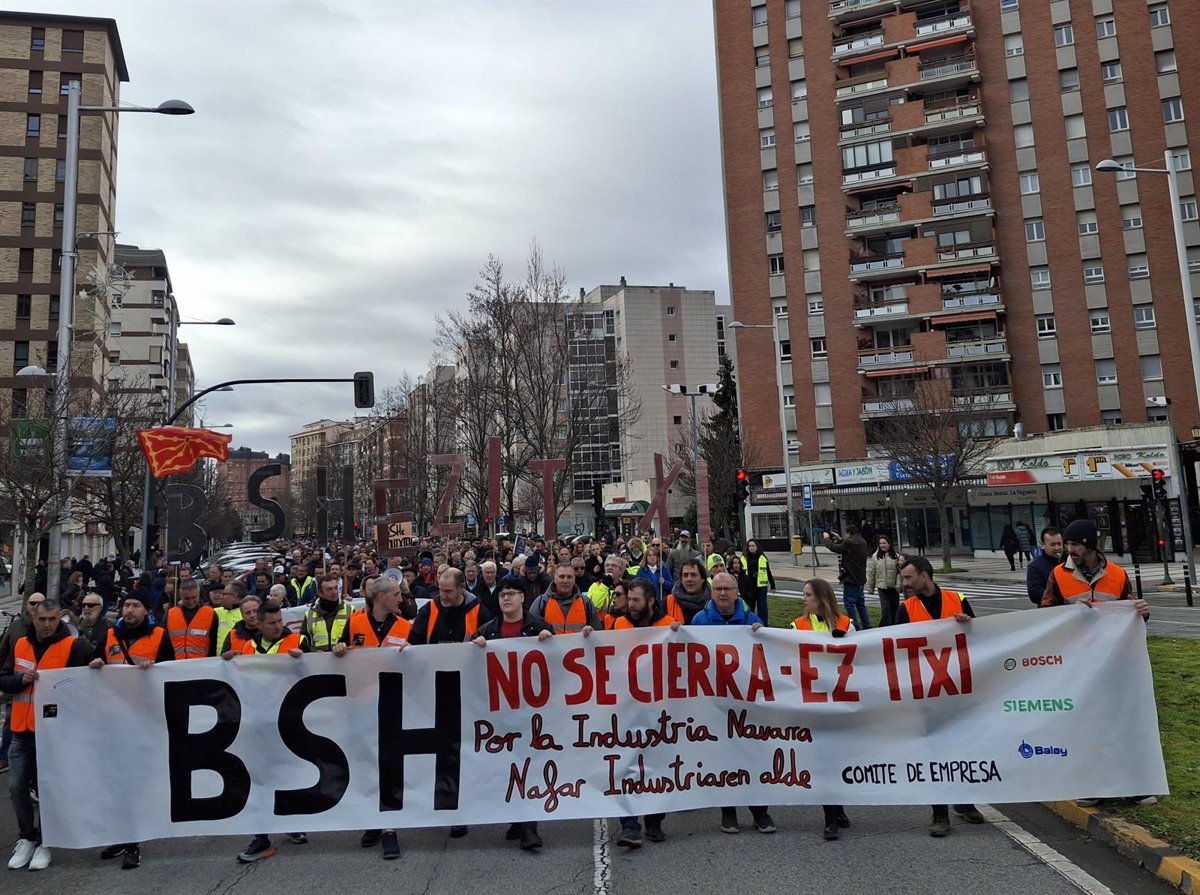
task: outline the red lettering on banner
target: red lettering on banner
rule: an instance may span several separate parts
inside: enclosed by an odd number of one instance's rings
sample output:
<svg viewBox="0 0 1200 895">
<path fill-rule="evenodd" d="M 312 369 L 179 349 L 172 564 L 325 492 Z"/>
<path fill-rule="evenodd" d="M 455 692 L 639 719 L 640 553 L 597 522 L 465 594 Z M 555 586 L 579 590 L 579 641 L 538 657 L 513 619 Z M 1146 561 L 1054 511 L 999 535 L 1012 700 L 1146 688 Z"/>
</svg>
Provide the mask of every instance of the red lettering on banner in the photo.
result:
<svg viewBox="0 0 1200 895">
<path fill-rule="evenodd" d="M 698 643 L 688 643 L 688 676 L 693 691 L 697 691 L 711 698 L 714 694 L 708 675 L 710 656 L 706 645 Z"/>
<path fill-rule="evenodd" d="M 682 679 L 686 670 L 684 664 L 681 660 L 687 651 L 687 644 L 680 642 L 669 642 L 667 646 L 668 675 L 667 680 L 667 698 L 674 699 L 682 699 L 687 697 L 687 693 L 682 684 Z"/>
<path fill-rule="evenodd" d="M 550 692 L 550 673 L 544 655 L 536 650 L 526 653 L 521 665 L 521 677 L 526 703 L 535 708 L 540 708 L 545 706 L 549 698 Z M 534 669 L 538 670 L 539 689 L 534 691 L 533 674 Z"/>
<path fill-rule="evenodd" d="M 616 705 L 616 695 L 609 690 L 610 676 L 607 660 L 611 657 L 615 656 L 616 650 L 613 645 L 595 647 L 596 671 L 595 702 L 599 705 Z"/>
<path fill-rule="evenodd" d="M 899 701 L 901 697 L 895 660 L 895 651 L 892 639 L 883 637 L 882 644 L 885 669 L 888 683 L 889 697 L 890 701 Z"/>
<path fill-rule="evenodd" d="M 973 684 L 969 653 L 967 646 L 967 637 L 965 633 L 959 633 L 955 635 L 956 650 L 959 662 L 959 668 L 961 683 L 961 691 L 964 695 L 972 692 Z M 1062 662 L 1060 655 L 1058 665 Z"/>
<path fill-rule="evenodd" d="M 739 687 L 733 676 L 739 665 L 737 650 L 734 646 L 727 644 L 718 644 L 716 648 L 716 684 L 717 696 L 721 698 L 731 698 L 741 701 L 743 698 Z"/>
<path fill-rule="evenodd" d="M 565 705 L 572 706 L 585 703 L 591 700 L 593 686 L 591 673 L 582 660 L 586 650 L 582 648 L 574 648 L 566 652 L 563 657 L 563 669 L 576 676 L 581 683 L 577 692 L 565 694 Z"/>
<path fill-rule="evenodd" d="M 481 748 L 488 753 L 493 754 L 505 751 L 512 751 L 516 740 L 520 738 L 521 734 L 515 731 L 504 734 L 497 734 L 493 725 L 485 720 L 476 720 L 475 725 L 475 744 L 474 751 L 479 752 Z"/>
<path fill-rule="evenodd" d="M 800 676 L 802 701 L 806 703 L 825 703 L 828 699 L 828 693 L 814 690 L 812 685 L 819 677 L 818 669 L 812 664 L 810 657 L 812 653 L 820 653 L 824 651 L 823 645 L 818 643 L 801 643 L 799 647 L 800 665 Z"/>
<path fill-rule="evenodd" d="M 923 637 L 898 638 L 895 642 L 897 647 L 908 652 L 908 666 L 912 695 L 914 699 L 924 699 L 924 688 L 921 676 L 920 655 L 920 650 L 927 645 L 928 641 Z"/>
<path fill-rule="evenodd" d="M 493 712 L 500 710 L 500 698 L 502 694 L 509 708 L 516 709 L 520 707 L 520 684 L 518 676 L 517 655 L 513 652 L 500 653 L 488 651 L 486 655 L 486 664 L 489 698 L 489 710 Z M 507 669 L 502 663 L 507 662 Z"/>
<path fill-rule="evenodd" d="M 764 701 L 774 701 L 772 680 L 769 672 L 764 649 L 762 644 L 756 643 L 752 645 L 751 658 L 750 680 L 746 696 L 747 701 L 759 701 L 760 695 Z"/>
<path fill-rule="evenodd" d="M 932 676 L 927 697 L 932 698 L 937 696 L 944 691 L 949 695 L 958 695 L 958 691 L 950 675 L 949 668 L 952 651 L 951 646 L 938 650 L 927 648 L 921 651 L 930 666 Z"/>
<path fill-rule="evenodd" d="M 966 633 L 957 633 L 953 646 L 934 648 L 929 646 L 929 639 L 924 637 L 884 638 L 882 644 L 891 701 L 899 701 L 902 697 L 896 665 L 895 651 L 897 647 L 907 653 L 911 699 L 921 699 L 960 695 L 971 693 L 973 684 Z M 930 673 L 927 681 L 923 674 L 927 666 Z"/>
<path fill-rule="evenodd" d="M 835 643 L 827 645 L 827 652 L 834 654 L 842 654 L 842 659 L 838 669 L 838 678 L 833 691 L 832 698 L 834 702 L 860 702 L 860 695 L 858 691 L 847 689 L 847 683 L 853 671 L 853 661 L 857 648 L 857 644 L 841 644 Z"/>
<path fill-rule="evenodd" d="M 631 696 L 636 700 L 643 703 L 648 703 L 652 701 L 651 694 L 641 688 L 638 679 L 638 660 L 650 652 L 649 644 L 639 644 L 630 651 L 627 666 L 627 674 Z"/>
</svg>

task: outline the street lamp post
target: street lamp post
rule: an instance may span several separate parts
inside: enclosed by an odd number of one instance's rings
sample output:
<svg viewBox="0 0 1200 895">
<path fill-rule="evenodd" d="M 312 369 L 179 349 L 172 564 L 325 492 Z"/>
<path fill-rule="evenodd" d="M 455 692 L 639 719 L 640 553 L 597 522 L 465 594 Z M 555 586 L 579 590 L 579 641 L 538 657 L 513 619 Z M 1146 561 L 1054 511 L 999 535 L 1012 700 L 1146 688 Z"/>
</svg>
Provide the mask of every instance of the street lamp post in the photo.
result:
<svg viewBox="0 0 1200 895">
<path fill-rule="evenodd" d="M 790 456 L 790 447 L 787 436 L 786 413 L 786 406 L 784 402 L 781 351 L 778 323 L 778 316 L 772 324 L 748 324 L 733 320 L 727 325 L 732 329 L 768 329 L 772 331 L 776 371 L 777 384 L 779 395 L 779 407 L 783 460 L 786 483 L 786 495 L 785 516 L 787 527 L 787 549 L 791 553 L 794 565 L 798 565 L 798 556 L 792 548 L 794 528 L 792 515 L 793 511 L 793 491 Z"/>
<path fill-rule="evenodd" d="M 1142 173 L 1165 174 L 1167 178 L 1178 266 L 1192 369 L 1192 380 L 1198 407 L 1200 409 L 1200 335 L 1197 331 L 1194 300 L 1188 263 L 1176 155 L 1170 148 L 1164 153 L 1164 168 L 1124 165 L 1112 159 L 1105 159 L 1096 164 L 1095 171 L 1113 173 L 1127 171 Z M 1188 482 L 1178 451 L 1178 442 L 1168 399 L 1165 404 L 1168 414 L 1168 424 L 1171 431 L 1172 451 L 1178 471 L 1182 521 L 1187 565 L 1192 581 L 1196 581 L 1187 491 Z"/>
<path fill-rule="evenodd" d="M 70 493 L 66 475 L 68 451 L 68 406 L 73 318 L 74 278 L 77 258 L 76 239 L 77 193 L 80 118 L 83 113 L 98 113 L 145 112 L 174 115 L 194 114 L 194 108 L 181 100 L 168 100 L 154 108 L 131 106 L 82 106 L 81 101 L 81 81 L 71 80 L 68 85 L 68 102 L 65 159 L 58 339 L 58 359 L 56 371 L 56 385 L 53 457 L 54 481 L 60 489 L 60 502 L 49 533 L 49 560 L 47 564 L 47 592 L 53 598 L 58 592 L 60 575 L 62 526 Z"/>
</svg>

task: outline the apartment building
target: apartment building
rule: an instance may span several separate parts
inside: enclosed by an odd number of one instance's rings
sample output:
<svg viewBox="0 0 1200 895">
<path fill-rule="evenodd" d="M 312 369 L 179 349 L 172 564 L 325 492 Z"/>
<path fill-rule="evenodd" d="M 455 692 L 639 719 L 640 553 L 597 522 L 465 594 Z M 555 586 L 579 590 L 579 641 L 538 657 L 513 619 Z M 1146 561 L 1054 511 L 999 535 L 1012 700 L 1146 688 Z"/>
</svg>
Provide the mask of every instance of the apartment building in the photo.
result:
<svg viewBox="0 0 1200 895">
<path fill-rule="evenodd" d="M 280 464 L 282 474 L 265 479 L 260 486 L 260 494 L 263 498 L 276 500 L 287 511 L 291 503 L 291 466 L 289 454 L 281 453 L 273 457 L 263 451 L 256 451 L 246 447 L 230 449 L 228 462 L 216 465 L 219 493 L 230 502 L 231 508 L 237 512 L 245 532 L 267 528 L 272 520 L 270 513 L 249 501 L 248 481 L 255 471 L 265 465 Z"/>
</svg>

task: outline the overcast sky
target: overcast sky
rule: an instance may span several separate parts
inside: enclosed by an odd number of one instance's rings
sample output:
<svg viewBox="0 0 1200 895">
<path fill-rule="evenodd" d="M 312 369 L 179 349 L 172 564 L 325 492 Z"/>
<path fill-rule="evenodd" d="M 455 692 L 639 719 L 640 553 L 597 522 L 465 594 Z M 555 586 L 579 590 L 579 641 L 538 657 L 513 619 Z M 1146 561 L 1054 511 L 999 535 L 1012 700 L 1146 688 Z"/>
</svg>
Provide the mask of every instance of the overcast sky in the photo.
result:
<svg viewBox="0 0 1200 895">
<path fill-rule="evenodd" d="M 428 369 L 435 314 L 462 305 L 489 253 L 496 253 L 519 278 L 531 239 L 564 268 L 574 291 L 618 280 L 716 290 L 718 301 L 728 301 L 711 10 L 709 0 L 370 2 L 295 0 L 236 2 L 29 0 L 21 9 L 116 18 L 130 75 L 121 99 L 150 106 L 166 98 L 185 98 L 198 112 L 189 118 L 125 115 L 120 124 L 117 224 L 121 242 L 164 249 L 183 319 L 235 318 L 237 327 L 184 327 L 200 387 L 231 378 L 350 375 L 358 369 L 374 370 L 378 391 L 406 371 L 416 377 Z M 233 422 L 234 445 L 288 451 L 288 436 L 311 420 L 352 415 L 352 387 L 346 386 L 245 386 L 207 399 L 208 422 Z"/>
</svg>

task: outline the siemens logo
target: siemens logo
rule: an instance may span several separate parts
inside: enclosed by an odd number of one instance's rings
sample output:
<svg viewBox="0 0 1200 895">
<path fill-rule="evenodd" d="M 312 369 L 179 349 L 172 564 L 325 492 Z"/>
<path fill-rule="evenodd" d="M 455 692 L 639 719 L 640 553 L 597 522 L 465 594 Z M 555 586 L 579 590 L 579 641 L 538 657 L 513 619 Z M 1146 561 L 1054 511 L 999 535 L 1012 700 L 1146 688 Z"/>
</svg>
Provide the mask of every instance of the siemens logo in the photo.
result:
<svg viewBox="0 0 1200 895">
<path fill-rule="evenodd" d="M 1004 712 L 1027 713 L 1042 713 L 1075 711 L 1075 701 L 1071 698 L 1049 698 L 1051 699 L 1015 700 L 1004 700 L 1003 707 Z"/>
</svg>

